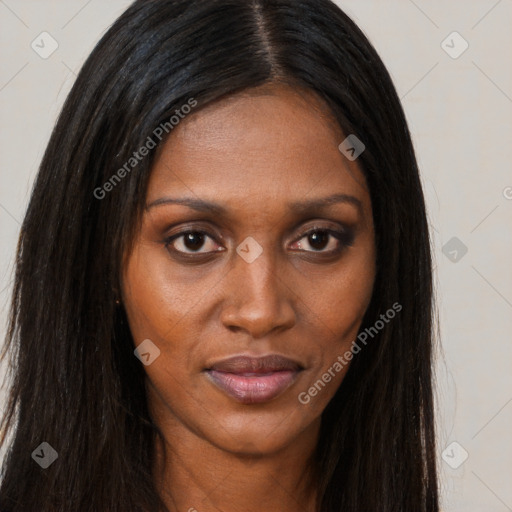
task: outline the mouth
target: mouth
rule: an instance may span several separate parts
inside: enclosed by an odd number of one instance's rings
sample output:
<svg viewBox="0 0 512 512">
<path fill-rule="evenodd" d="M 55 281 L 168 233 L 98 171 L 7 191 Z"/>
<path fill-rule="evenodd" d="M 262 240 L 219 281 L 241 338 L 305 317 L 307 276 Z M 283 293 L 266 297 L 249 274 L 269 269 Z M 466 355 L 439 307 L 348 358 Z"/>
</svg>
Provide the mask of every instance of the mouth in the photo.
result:
<svg viewBox="0 0 512 512">
<path fill-rule="evenodd" d="M 297 362 L 279 355 L 270 355 L 262 357 L 237 356 L 220 361 L 205 369 L 210 381 L 229 396 L 239 402 L 245 404 L 251 404 L 267 402 L 279 396 L 294 383 L 298 375 L 304 368 Z"/>
</svg>

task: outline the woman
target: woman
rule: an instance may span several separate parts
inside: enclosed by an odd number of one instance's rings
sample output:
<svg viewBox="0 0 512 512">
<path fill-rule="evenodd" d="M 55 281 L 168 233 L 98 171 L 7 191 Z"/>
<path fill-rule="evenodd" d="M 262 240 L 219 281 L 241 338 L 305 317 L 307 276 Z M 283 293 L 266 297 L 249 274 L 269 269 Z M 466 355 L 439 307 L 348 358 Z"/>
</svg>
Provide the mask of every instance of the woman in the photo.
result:
<svg viewBox="0 0 512 512">
<path fill-rule="evenodd" d="M 13 381 L 4 427 L 12 437 L 2 474 L 0 506 L 1 511 L 214 511 L 438 511 L 431 368 L 433 341 L 430 243 L 422 190 L 407 124 L 390 77 L 369 41 L 346 15 L 329 0 L 138 0 L 114 23 L 87 59 L 66 101 L 43 158 L 20 235 L 7 353 L 12 357 Z"/>
</svg>

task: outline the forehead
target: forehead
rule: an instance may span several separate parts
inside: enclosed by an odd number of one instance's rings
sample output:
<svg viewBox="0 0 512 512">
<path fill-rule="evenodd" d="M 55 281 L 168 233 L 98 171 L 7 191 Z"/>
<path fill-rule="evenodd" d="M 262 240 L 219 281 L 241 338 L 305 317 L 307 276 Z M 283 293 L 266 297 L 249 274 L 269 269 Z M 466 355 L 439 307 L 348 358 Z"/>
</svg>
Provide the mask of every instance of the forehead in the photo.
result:
<svg viewBox="0 0 512 512">
<path fill-rule="evenodd" d="M 187 116 L 175 128 L 159 153 L 153 168 L 147 195 L 147 204 L 165 194 L 195 196 L 210 200 L 222 200 L 228 203 L 245 198 L 246 204 L 253 200 L 264 201 L 270 205 L 274 201 L 281 201 L 285 197 L 292 201 L 334 192 L 358 195 L 364 203 L 368 194 L 363 176 L 356 162 L 348 161 L 337 148 L 345 136 L 328 109 L 312 92 L 293 89 L 287 86 L 267 86 L 225 98 Z"/>
</svg>

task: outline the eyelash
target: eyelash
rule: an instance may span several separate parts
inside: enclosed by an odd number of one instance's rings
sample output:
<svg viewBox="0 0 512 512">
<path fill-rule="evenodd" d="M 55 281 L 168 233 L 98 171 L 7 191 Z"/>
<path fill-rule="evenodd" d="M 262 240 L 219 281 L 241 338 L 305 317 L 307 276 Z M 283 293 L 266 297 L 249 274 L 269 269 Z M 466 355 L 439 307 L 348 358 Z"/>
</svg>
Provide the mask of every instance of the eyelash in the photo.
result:
<svg viewBox="0 0 512 512">
<path fill-rule="evenodd" d="M 344 230 L 335 230 L 327 228 L 322 228 L 316 227 L 301 234 L 300 238 L 296 239 L 294 244 L 314 233 L 324 233 L 336 239 L 340 243 L 336 249 L 328 251 L 320 250 L 319 251 L 311 250 L 301 251 L 311 254 L 327 255 L 332 256 L 341 253 L 344 249 L 353 245 L 354 237 L 353 231 L 347 228 Z M 197 252 L 185 252 L 177 250 L 171 247 L 172 243 L 176 240 L 188 234 L 194 234 L 205 235 L 218 243 L 213 235 L 207 231 L 199 229 L 188 229 L 167 237 L 164 241 L 165 247 L 168 251 L 172 251 L 180 257 L 185 258 L 197 259 L 201 257 L 205 257 L 221 251 Z"/>
</svg>

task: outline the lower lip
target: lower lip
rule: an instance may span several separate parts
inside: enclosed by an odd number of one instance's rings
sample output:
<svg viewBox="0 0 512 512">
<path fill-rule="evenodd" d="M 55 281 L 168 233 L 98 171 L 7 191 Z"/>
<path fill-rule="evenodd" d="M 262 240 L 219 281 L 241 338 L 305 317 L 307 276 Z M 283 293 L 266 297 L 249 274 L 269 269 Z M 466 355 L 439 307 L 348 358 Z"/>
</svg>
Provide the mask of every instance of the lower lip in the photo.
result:
<svg viewBox="0 0 512 512">
<path fill-rule="evenodd" d="M 208 370 L 208 374 L 215 385 L 239 402 L 246 404 L 261 403 L 269 401 L 275 398 L 287 389 L 294 381 L 299 371 L 288 370 L 257 374 L 250 376 L 212 370 Z"/>
</svg>

